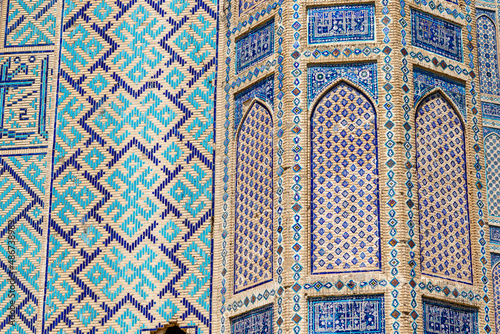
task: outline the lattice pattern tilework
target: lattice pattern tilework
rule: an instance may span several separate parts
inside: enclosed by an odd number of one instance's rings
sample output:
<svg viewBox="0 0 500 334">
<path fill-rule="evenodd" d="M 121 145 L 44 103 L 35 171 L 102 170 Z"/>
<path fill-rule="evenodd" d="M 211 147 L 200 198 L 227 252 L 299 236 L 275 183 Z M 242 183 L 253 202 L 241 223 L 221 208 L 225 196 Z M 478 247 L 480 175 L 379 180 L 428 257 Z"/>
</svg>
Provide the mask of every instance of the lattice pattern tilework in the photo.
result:
<svg viewBox="0 0 500 334">
<path fill-rule="evenodd" d="M 379 334 L 385 333 L 384 297 L 381 295 L 359 295 L 361 296 L 345 297 L 309 298 L 309 328 L 308 333 L 314 334 L 327 333 L 339 333 L 362 334 L 368 333 Z"/>
<path fill-rule="evenodd" d="M 312 228 L 311 232 L 312 252 L 312 274 L 360 271 L 380 270 L 380 242 L 377 143 L 376 115 L 373 105 L 360 91 L 342 82 L 330 90 L 319 102 L 312 117 L 311 144 L 311 186 Z"/>
<path fill-rule="evenodd" d="M 8 0 L 5 27 L 5 47 L 21 47 L 44 46 L 55 44 L 57 17 L 57 0 L 40 0 L 36 1 L 28 0 Z"/>
<path fill-rule="evenodd" d="M 470 231 L 468 208 L 464 133 L 461 121 L 451 106 L 438 92 L 427 97 L 418 108 L 416 118 L 416 150 L 420 227 L 421 269 L 423 274 L 461 282 L 471 284 L 472 278 Z"/>
<path fill-rule="evenodd" d="M 235 219 L 234 289 L 236 293 L 271 280 L 273 276 L 273 128 L 272 115 L 268 109 L 256 101 L 251 107 L 243 121 L 237 136 Z"/>
<path fill-rule="evenodd" d="M 424 317 L 423 321 L 424 325 L 424 334 L 451 334 L 460 333 L 477 334 L 478 332 L 477 315 L 477 309 L 461 307 L 456 305 L 441 303 L 431 300 L 424 300 Z"/>
<path fill-rule="evenodd" d="M 35 333 L 35 328 L 38 323 L 39 294 L 43 289 L 43 280 L 40 276 L 43 252 L 42 246 L 44 198 L 46 192 L 45 183 L 47 176 L 47 161 L 45 153 L 38 155 L 20 155 L 0 158 L 0 297 L 2 304 L 0 311 L 0 332 L 5 333 L 16 331 L 20 333 Z M 15 307 L 15 325 L 9 324 L 10 310 L 10 304 L 13 300 Z M 9 259 L 9 250 L 15 250 L 13 259 Z M 12 282 L 15 298 L 9 292 Z M 13 242 L 8 242 L 9 238 Z"/>
<path fill-rule="evenodd" d="M 318 8 L 317 7 L 308 9 L 308 40 L 311 44 L 346 41 L 350 41 L 373 40 L 375 28 L 374 19 L 374 5 L 347 5 L 345 6 L 334 6 Z"/>
<path fill-rule="evenodd" d="M 241 334 L 239 333 L 252 334 L 273 333 L 273 309 L 272 304 L 267 306 L 266 306 L 241 315 L 231 319 L 231 334 Z"/>
<path fill-rule="evenodd" d="M 8 55 L 0 56 L 0 146 L 4 149 L 8 147 L 19 149 L 24 148 L 47 147 L 48 132 L 46 127 L 47 111 L 51 106 L 50 99 L 47 95 L 52 89 L 52 71 L 49 65 L 49 56 L 45 54 L 35 54 Z"/>
<path fill-rule="evenodd" d="M 481 93 L 500 95 L 500 77 L 498 62 L 498 57 L 497 36 L 495 24 L 489 16 L 481 15 L 477 19 L 477 41 L 480 82 Z"/>
<path fill-rule="evenodd" d="M 64 9 L 58 99 L 49 239 L 44 327 L 47 332 L 74 330 L 107 334 L 122 333 L 140 333 L 141 329 L 153 328 L 176 317 L 182 326 L 198 326 L 200 331 L 208 334 L 210 326 L 212 180 L 213 148 L 213 103 L 216 61 L 216 2 L 205 2 L 91 1 L 87 2 L 68 2 Z"/>
<path fill-rule="evenodd" d="M 500 218 L 500 169 L 499 165 L 500 161 L 500 131 L 495 129 L 490 129 L 484 128 L 485 136 L 484 134 L 485 157 L 487 184 L 488 204 L 488 212 L 490 216 Z"/>
</svg>

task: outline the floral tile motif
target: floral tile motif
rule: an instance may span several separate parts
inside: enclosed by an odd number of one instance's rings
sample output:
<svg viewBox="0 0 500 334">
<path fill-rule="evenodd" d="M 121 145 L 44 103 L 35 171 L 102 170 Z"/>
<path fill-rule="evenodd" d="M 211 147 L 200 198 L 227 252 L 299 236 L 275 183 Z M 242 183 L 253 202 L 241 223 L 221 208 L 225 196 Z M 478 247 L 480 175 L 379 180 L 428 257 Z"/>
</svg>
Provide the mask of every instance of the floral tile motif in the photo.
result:
<svg viewBox="0 0 500 334">
<path fill-rule="evenodd" d="M 375 63 L 352 63 L 348 65 L 326 65 L 312 66 L 308 68 L 308 104 L 311 105 L 315 98 L 321 94 L 327 86 L 336 80 L 343 78 L 348 80 L 360 86 L 376 101 L 378 101 L 377 69 Z"/>
<path fill-rule="evenodd" d="M 234 128 L 237 129 L 240 123 L 243 116 L 243 103 L 252 99 L 256 97 L 261 99 L 269 104 L 272 108 L 274 105 L 274 76 L 270 76 L 261 80 L 250 87 L 239 93 L 235 95 L 235 107 L 234 124 Z"/>
<path fill-rule="evenodd" d="M 414 70 L 414 103 L 416 104 L 420 101 L 422 97 L 435 88 L 438 88 L 444 91 L 447 95 L 457 106 L 465 119 L 466 117 L 466 99 L 465 86 L 461 83 L 450 78 L 433 73 L 417 67 Z"/>
</svg>

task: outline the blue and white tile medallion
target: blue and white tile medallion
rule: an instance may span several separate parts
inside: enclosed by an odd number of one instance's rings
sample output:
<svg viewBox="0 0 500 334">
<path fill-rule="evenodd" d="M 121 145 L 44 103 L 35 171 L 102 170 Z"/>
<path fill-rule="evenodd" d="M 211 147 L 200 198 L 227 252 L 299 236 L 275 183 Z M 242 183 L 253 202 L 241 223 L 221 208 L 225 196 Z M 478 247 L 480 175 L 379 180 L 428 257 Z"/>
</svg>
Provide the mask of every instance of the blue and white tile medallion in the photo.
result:
<svg viewBox="0 0 500 334">
<path fill-rule="evenodd" d="M 412 9 L 411 11 L 412 33 L 412 45 L 422 48 L 426 50 L 449 58 L 458 61 L 463 61 L 461 34 L 462 34 L 462 30 L 460 26 L 454 24 L 428 14 Z"/>
<path fill-rule="evenodd" d="M 231 334 L 273 334 L 273 309 L 272 304 L 267 306 L 266 306 L 241 315 L 231 319 Z"/>
<path fill-rule="evenodd" d="M 274 20 L 270 20 L 269 22 L 255 30 L 240 38 L 236 42 L 236 74 L 256 63 L 273 54 L 274 52 Z"/>
<path fill-rule="evenodd" d="M 477 309 L 450 304 L 428 299 L 423 299 L 424 317 L 423 321 L 424 327 L 424 334 L 474 334 L 478 333 L 477 314 Z"/>
<path fill-rule="evenodd" d="M 375 31 L 374 18 L 374 4 L 367 4 L 365 5 L 350 5 L 323 7 L 315 7 L 308 9 L 308 40 L 310 44 L 350 41 L 369 41 L 374 40 Z"/>
<path fill-rule="evenodd" d="M 308 302 L 309 307 L 308 314 L 309 319 L 308 330 L 308 334 L 380 334 L 385 333 L 384 298 L 383 295 L 360 295 L 356 296 L 334 297 L 320 297 L 310 298 Z"/>
</svg>

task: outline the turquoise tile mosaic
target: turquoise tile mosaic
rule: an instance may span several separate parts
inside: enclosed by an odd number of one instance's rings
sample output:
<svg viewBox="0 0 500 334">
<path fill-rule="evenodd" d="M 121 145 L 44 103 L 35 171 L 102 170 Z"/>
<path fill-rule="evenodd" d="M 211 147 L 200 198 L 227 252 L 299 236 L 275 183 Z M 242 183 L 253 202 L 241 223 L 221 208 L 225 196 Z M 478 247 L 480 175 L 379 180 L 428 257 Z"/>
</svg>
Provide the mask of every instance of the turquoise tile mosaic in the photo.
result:
<svg viewBox="0 0 500 334">
<path fill-rule="evenodd" d="M 58 16 L 57 8 L 58 4 L 58 0 L 41 0 L 37 1 L 25 0 L 7 0 L 7 7 L 6 20 L 5 24 L 4 35 L 4 47 L 28 47 L 54 45 L 57 39 L 56 36 Z"/>
</svg>

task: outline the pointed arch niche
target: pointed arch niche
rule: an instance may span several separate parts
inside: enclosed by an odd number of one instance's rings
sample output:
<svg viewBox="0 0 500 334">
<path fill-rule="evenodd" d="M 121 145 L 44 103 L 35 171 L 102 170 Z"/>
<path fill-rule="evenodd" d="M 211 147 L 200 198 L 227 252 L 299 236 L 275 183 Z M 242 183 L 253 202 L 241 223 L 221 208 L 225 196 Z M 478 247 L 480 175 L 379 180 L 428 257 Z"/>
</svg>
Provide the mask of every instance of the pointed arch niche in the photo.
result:
<svg viewBox="0 0 500 334">
<path fill-rule="evenodd" d="M 312 264 L 311 269 L 313 274 L 323 274 L 380 270 L 379 180 L 377 148 L 377 129 L 375 108 L 371 101 L 358 89 L 346 82 L 340 81 L 332 86 L 318 101 L 311 116 L 311 240 Z"/>
<path fill-rule="evenodd" d="M 489 132 L 485 134 L 484 141 L 485 151 L 487 184 L 488 204 L 488 212 L 489 216 L 500 220 L 500 195 L 499 197 L 500 184 L 500 130 L 484 128 Z"/>
<path fill-rule="evenodd" d="M 420 233 L 421 270 L 424 275 L 432 276 L 454 281 L 472 284 L 470 229 L 468 206 L 465 141 L 464 128 L 461 118 L 454 108 L 440 91 L 434 91 L 422 99 L 417 109 L 416 116 L 416 153 Z"/>
<path fill-rule="evenodd" d="M 500 95 L 500 77 L 498 61 L 498 55 L 497 36 L 495 24 L 491 18 L 484 13 L 477 18 L 478 51 L 478 55 L 480 78 L 480 87 L 481 93 Z M 484 10 L 480 12 L 489 12 Z M 494 17 L 494 12 L 492 12 Z"/>
<path fill-rule="evenodd" d="M 237 131 L 236 184 L 235 201 L 234 272 L 234 294 L 272 280 L 273 274 L 273 124 L 271 111 L 259 99 L 253 99 Z"/>
</svg>

